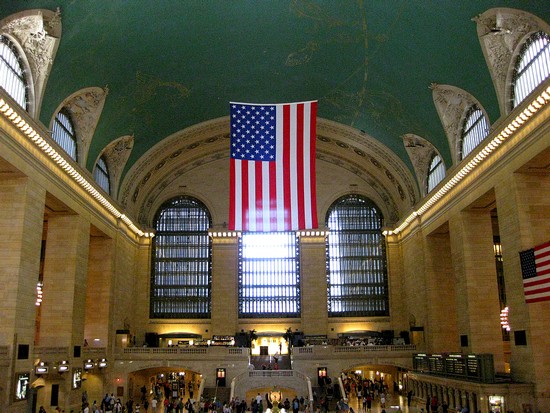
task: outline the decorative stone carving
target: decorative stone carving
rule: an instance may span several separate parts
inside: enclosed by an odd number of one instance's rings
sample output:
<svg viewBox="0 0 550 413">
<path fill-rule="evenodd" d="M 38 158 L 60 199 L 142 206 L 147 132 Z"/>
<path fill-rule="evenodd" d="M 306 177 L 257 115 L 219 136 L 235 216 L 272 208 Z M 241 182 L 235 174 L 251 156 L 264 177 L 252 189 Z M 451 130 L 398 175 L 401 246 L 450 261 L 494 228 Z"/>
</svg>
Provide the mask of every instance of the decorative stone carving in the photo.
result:
<svg viewBox="0 0 550 413">
<path fill-rule="evenodd" d="M 453 165 L 456 165 L 460 160 L 460 151 L 462 129 L 466 114 L 468 110 L 472 105 L 476 105 L 485 115 L 488 120 L 488 117 L 482 105 L 469 93 L 455 86 L 447 85 L 431 84 L 433 101 L 447 137 L 451 154 Z"/>
<path fill-rule="evenodd" d="M 524 11 L 507 8 L 492 8 L 472 19 L 477 25 L 477 33 L 495 88 L 502 117 L 507 115 L 512 108 L 510 102 L 510 92 L 509 87 L 519 46 L 528 34 L 541 30 L 550 32 L 550 26 L 538 17 Z"/>
<path fill-rule="evenodd" d="M 69 111 L 75 128 L 75 133 L 78 140 L 78 152 L 79 156 L 78 163 L 85 168 L 89 149 L 96 127 L 103 109 L 106 97 L 108 93 L 108 88 L 90 87 L 78 91 L 73 94 L 63 101 L 61 105 L 56 109 L 56 114 L 63 106 Z"/>
<path fill-rule="evenodd" d="M 108 167 L 111 185 L 111 194 L 115 199 L 119 186 L 121 177 L 134 145 L 134 135 L 127 135 L 119 138 L 107 145 L 100 156 L 103 155 Z"/>
<path fill-rule="evenodd" d="M 427 192 L 427 181 L 428 173 L 432 156 L 435 153 L 440 154 L 437 150 L 430 142 L 415 134 L 407 134 L 402 137 L 405 148 L 413 165 L 421 191 L 423 196 L 425 196 Z"/>
<path fill-rule="evenodd" d="M 34 101 L 31 100 L 31 115 L 38 119 L 42 99 L 47 79 L 49 75 L 59 43 L 61 34 L 61 19 L 60 10 L 54 12 L 47 10 L 31 10 L 15 14 L 3 20 L 0 24 L 0 30 L 14 38 L 19 44 L 23 50 L 24 54 L 23 58 L 27 61 L 31 74 L 31 88 L 33 92 Z"/>
</svg>

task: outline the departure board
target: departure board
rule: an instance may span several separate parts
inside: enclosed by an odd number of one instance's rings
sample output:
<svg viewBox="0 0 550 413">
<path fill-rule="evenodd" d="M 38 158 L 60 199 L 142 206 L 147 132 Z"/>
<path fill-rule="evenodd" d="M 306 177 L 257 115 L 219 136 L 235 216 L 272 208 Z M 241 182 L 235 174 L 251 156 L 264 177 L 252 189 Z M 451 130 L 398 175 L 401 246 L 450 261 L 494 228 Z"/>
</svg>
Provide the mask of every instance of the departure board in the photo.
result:
<svg viewBox="0 0 550 413">
<path fill-rule="evenodd" d="M 449 354 L 445 353 L 439 354 L 432 354 L 418 353 L 413 356 L 413 369 L 418 372 L 465 379 L 490 383 L 494 382 L 495 378 L 493 356 L 490 354 L 467 354 L 457 353 Z"/>
</svg>

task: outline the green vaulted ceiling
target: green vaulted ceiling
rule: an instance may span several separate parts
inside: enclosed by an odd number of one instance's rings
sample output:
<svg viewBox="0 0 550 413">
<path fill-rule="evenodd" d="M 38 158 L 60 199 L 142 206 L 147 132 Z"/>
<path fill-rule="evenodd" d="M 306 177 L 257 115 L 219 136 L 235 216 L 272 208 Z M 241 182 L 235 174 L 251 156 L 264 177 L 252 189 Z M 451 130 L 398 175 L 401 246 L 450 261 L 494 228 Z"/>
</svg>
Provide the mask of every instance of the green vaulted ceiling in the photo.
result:
<svg viewBox="0 0 550 413">
<path fill-rule="evenodd" d="M 549 22 L 550 4 L 546 1 L 430 0 L 334 0 L 330 1 L 264 0 L 25 0 L 1 2 L 0 19 L 26 9 L 61 9 L 62 34 L 60 44 L 46 88 L 40 119 L 47 126 L 55 110 L 65 98 L 82 88 L 108 86 L 109 92 L 90 150 L 88 165 L 89 169 L 107 143 L 123 135 L 134 134 L 135 145 L 126 169 L 156 143 L 179 130 L 204 121 L 229 115 L 229 101 L 276 103 L 305 100 L 319 100 L 318 115 L 364 131 L 388 146 L 410 165 L 401 137 L 404 133 L 414 133 L 433 143 L 450 164 L 450 150 L 432 99 L 431 83 L 450 84 L 468 91 L 486 108 L 492 123 L 500 116 L 494 89 L 480 46 L 473 17 L 493 7 L 520 8 Z"/>
</svg>

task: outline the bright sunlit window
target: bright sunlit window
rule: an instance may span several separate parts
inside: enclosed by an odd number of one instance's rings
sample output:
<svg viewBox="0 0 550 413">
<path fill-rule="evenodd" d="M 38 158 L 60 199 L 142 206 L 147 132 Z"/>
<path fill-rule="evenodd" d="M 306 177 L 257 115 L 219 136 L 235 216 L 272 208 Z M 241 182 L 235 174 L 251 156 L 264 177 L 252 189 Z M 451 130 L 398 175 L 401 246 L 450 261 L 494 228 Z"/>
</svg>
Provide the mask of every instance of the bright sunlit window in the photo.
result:
<svg viewBox="0 0 550 413">
<path fill-rule="evenodd" d="M 530 36 L 523 46 L 518 58 L 513 77 L 513 106 L 516 107 L 535 89 L 543 82 L 547 79 L 550 74 L 550 35 L 544 32 L 540 31 Z"/>
<path fill-rule="evenodd" d="M 489 125 L 486 117 L 480 109 L 475 105 L 471 106 L 466 115 L 461 136 L 461 160 L 465 157 L 478 145 L 483 141 L 488 134 L 489 130 Z"/>
<path fill-rule="evenodd" d="M 23 108 L 27 110 L 28 97 L 27 90 L 27 81 L 21 60 L 18 52 L 15 46 L 6 36 L 0 35 L 0 86 Z"/>
<path fill-rule="evenodd" d="M 446 173 L 444 164 L 441 158 L 438 154 L 433 154 L 428 172 L 427 181 L 427 193 L 433 190 L 444 178 Z"/>
<path fill-rule="evenodd" d="M 239 317 L 244 318 L 289 317 L 299 317 L 300 313 L 299 245 L 297 235 L 293 232 L 255 233 L 242 233 L 239 246 Z"/>
</svg>

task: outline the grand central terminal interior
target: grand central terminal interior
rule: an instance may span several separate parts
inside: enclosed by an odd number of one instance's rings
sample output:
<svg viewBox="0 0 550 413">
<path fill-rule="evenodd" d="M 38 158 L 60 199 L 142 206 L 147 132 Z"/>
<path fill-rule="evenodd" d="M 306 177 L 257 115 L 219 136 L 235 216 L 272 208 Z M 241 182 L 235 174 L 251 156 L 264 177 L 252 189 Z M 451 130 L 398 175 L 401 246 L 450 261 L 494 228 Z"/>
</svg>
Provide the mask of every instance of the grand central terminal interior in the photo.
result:
<svg viewBox="0 0 550 413">
<path fill-rule="evenodd" d="M 477 1 L 473 2 L 377 1 L 155 1 L 28 0 L 3 2 L 0 17 L 0 413 L 48 413 L 108 410 L 111 397 L 128 411 L 166 412 L 181 402 L 185 412 L 242 411 L 243 400 L 252 412 L 296 409 L 301 412 L 350 411 L 365 413 L 372 393 L 372 412 L 530 413 L 550 411 L 550 85 L 550 10 L 546 1 Z"/>
</svg>

